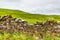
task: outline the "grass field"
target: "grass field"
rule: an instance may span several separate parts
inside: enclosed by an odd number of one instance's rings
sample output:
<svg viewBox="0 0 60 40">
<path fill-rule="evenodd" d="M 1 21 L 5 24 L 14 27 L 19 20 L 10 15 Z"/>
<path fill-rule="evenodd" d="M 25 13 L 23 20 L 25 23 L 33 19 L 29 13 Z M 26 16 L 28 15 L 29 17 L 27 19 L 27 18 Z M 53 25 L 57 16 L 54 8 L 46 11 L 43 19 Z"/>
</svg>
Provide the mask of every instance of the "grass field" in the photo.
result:
<svg viewBox="0 0 60 40">
<path fill-rule="evenodd" d="M 8 15 L 12 15 L 13 17 L 20 18 L 24 20 L 28 21 L 29 24 L 32 24 L 36 22 L 37 21 L 44 21 L 48 19 L 54 19 L 58 21 L 60 21 L 60 15 L 48 15 L 36 14 L 32 14 L 25 12 L 17 10 L 4 9 L 1 9 L 0 7 L 0 16 Z M 27 33 L 20 33 L 14 32 L 16 33 L 10 34 L 5 32 L 1 32 L 3 33 L 0 33 L 0 40 L 36 40 L 36 36 L 35 35 L 31 36 L 28 36 Z M 43 40 L 60 40 L 60 34 L 59 34 L 55 37 L 54 35 L 53 37 L 54 34 L 51 36 L 50 33 L 46 33 L 47 37 L 44 37 Z"/>
<path fill-rule="evenodd" d="M 13 17 L 20 18 L 24 20 L 28 21 L 28 23 L 32 24 L 36 22 L 37 21 L 44 21 L 48 19 L 54 19 L 58 21 L 60 21 L 60 15 L 49 15 L 37 14 L 33 14 L 21 11 L 17 10 L 4 9 L 1 9 L 0 7 L 0 16 L 6 15 L 10 15 L 9 14 L 13 16 Z"/>
</svg>

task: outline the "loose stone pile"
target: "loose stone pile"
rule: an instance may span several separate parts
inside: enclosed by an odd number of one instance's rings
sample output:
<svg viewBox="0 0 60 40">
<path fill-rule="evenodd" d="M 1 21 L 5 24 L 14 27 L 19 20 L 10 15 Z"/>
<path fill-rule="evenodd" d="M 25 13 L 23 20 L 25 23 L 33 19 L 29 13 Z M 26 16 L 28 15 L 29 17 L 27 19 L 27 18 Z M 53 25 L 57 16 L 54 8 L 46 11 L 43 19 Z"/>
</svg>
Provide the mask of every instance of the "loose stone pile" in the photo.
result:
<svg viewBox="0 0 60 40">
<path fill-rule="evenodd" d="M 0 30 L 5 31 L 11 33 L 16 32 L 14 31 L 19 32 L 26 32 L 31 35 L 36 34 L 37 35 L 39 31 L 41 36 L 43 34 L 47 32 L 45 31 L 49 31 L 53 33 L 53 32 L 56 33 L 60 33 L 60 23 L 54 20 L 48 20 L 44 22 L 36 22 L 36 23 L 32 25 L 27 23 L 27 21 L 24 21 L 18 18 L 14 18 L 10 15 L 8 15 L 0 17 Z"/>
</svg>

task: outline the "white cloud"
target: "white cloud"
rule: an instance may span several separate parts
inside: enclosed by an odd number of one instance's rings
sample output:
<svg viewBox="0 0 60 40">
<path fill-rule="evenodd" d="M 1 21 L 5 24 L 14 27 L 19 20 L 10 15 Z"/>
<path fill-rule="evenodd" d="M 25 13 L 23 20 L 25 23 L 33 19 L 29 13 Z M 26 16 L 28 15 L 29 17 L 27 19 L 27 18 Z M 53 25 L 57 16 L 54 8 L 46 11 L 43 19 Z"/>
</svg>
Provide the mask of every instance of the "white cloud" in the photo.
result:
<svg viewBox="0 0 60 40">
<path fill-rule="evenodd" d="M 29 12 L 36 13 L 40 13 L 47 14 L 45 13 L 49 14 L 53 14 L 51 13 L 57 14 L 58 13 L 59 15 L 60 11 L 60 0 L 0 0 L 0 7 L 5 8 L 7 8 L 18 9 L 23 10 Z"/>
</svg>

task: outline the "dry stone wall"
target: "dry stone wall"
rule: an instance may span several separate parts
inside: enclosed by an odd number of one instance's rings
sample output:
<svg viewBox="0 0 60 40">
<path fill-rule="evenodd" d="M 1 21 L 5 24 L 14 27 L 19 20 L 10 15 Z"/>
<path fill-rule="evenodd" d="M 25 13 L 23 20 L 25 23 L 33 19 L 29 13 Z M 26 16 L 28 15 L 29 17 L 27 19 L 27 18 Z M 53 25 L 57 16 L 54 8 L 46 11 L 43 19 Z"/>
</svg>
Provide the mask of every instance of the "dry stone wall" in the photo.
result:
<svg viewBox="0 0 60 40">
<path fill-rule="evenodd" d="M 31 25 L 30 23 L 29 25 L 27 21 L 23 21 L 23 20 L 18 18 L 14 18 L 10 15 L 6 15 L 1 17 L 0 15 L 0 30 L 5 31 L 11 33 L 16 32 L 14 31 L 19 32 L 26 32 L 30 34 L 30 35 L 37 34 L 37 32 L 40 32 L 42 34 L 46 32 L 47 31 L 53 32 L 56 33 L 60 33 L 60 23 L 54 20 L 47 20 L 44 22 L 36 22 L 36 23 Z"/>
</svg>

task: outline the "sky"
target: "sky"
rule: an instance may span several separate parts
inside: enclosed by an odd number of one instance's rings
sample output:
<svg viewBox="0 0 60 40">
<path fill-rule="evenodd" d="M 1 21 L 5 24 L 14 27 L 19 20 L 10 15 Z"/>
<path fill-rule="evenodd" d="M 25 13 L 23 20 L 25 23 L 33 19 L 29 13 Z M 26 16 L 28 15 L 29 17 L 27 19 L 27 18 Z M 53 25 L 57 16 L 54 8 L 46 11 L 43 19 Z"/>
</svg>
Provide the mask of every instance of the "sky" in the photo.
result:
<svg viewBox="0 0 60 40">
<path fill-rule="evenodd" d="M 60 0 L 0 0 L 0 8 L 15 9 L 16 9 L 28 12 L 34 13 L 47 14 L 60 14 Z"/>
</svg>

